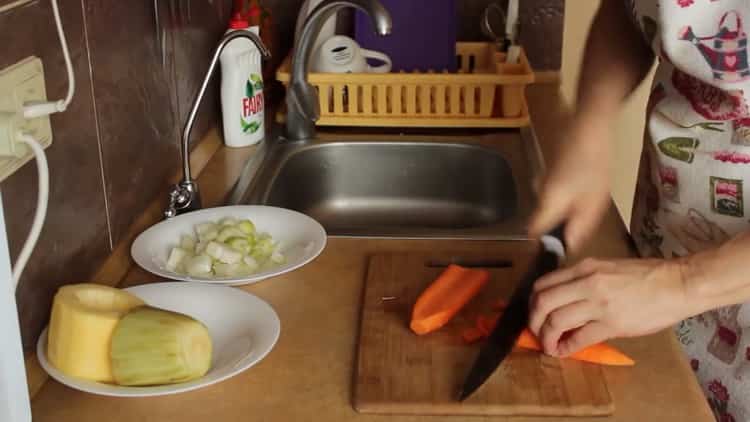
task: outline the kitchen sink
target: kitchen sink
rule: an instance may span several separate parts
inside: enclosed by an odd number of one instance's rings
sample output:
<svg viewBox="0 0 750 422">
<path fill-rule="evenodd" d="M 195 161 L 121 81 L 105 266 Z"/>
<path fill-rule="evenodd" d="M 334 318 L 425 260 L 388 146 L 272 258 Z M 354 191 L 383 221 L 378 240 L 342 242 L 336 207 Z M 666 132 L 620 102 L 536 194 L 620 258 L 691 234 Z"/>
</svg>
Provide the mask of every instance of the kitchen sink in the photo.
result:
<svg viewBox="0 0 750 422">
<path fill-rule="evenodd" d="M 425 237 L 521 239 L 526 238 L 525 223 L 533 206 L 531 181 L 542 166 L 533 137 L 530 133 L 509 130 L 498 134 L 477 137 L 324 135 L 314 141 L 292 142 L 279 138 L 265 144 L 247 166 L 229 200 L 230 204 L 261 204 L 286 208 L 304 213 L 319 221 L 332 236 L 421 238 Z"/>
</svg>

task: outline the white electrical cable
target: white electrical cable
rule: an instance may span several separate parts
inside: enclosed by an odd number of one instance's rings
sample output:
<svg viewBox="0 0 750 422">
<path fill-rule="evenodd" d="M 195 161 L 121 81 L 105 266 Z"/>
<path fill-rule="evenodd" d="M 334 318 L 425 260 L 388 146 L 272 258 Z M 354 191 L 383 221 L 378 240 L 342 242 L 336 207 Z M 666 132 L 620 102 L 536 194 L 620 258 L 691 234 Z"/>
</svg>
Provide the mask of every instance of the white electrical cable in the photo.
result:
<svg viewBox="0 0 750 422">
<path fill-rule="evenodd" d="M 58 0 L 51 0 L 56 27 L 64 58 L 68 80 L 68 90 L 65 99 L 57 102 L 61 105 L 60 113 L 65 110 L 72 100 L 75 92 L 75 82 L 73 68 L 65 34 L 60 16 L 58 5 Z"/>
<path fill-rule="evenodd" d="M 13 267 L 13 278 L 14 288 L 17 286 L 24 269 L 40 235 L 47 212 L 49 192 L 49 170 L 47 160 L 42 146 L 37 140 L 26 134 L 19 134 L 19 139 L 29 146 L 35 155 L 38 174 L 38 185 L 37 206 L 30 232 Z"/>
<path fill-rule="evenodd" d="M 65 111 L 72 100 L 75 90 L 75 82 L 73 68 L 65 34 L 63 28 L 58 6 L 58 0 L 51 0 L 54 18 L 57 30 L 58 36 L 61 46 L 65 63 L 68 80 L 68 90 L 65 99 L 52 102 L 31 103 L 24 106 L 23 115 L 28 119 L 50 115 L 51 114 Z"/>
<path fill-rule="evenodd" d="M 39 182 L 37 206 L 31 229 L 13 268 L 13 277 L 14 287 L 17 285 L 39 237 L 47 212 L 49 192 L 49 170 L 43 146 L 29 134 L 19 134 L 19 139 L 30 147 L 36 157 Z M 31 119 L 65 111 L 72 100 L 75 92 L 75 81 L 72 63 L 61 19 L 57 0 L 51 0 L 54 18 L 65 63 L 68 80 L 68 90 L 65 98 L 59 101 L 24 104 L 23 115 L 26 119 Z"/>
</svg>

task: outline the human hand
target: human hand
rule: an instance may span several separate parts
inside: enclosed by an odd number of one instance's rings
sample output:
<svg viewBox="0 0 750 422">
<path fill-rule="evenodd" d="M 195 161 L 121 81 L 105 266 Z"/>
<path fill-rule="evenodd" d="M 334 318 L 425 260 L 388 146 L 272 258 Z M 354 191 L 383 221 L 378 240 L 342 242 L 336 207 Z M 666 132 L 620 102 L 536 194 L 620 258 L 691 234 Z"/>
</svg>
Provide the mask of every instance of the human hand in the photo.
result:
<svg viewBox="0 0 750 422">
<path fill-rule="evenodd" d="M 696 313 L 687 299 L 683 281 L 680 260 L 632 259 L 614 261 L 587 259 L 577 265 L 557 271 L 539 279 L 535 284 L 530 306 L 530 329 L 538 336 L 546 353 L 553 356 L 567 356 L 590 345 L 612 338 L 640 336 L 656 332 Z"/>
<path fill-rule="evenodd" d="M 610 205 L 610 173 L 608 143 L 609 129 L 605 122 L 579 118 L 573 122 L 571 127 L 562 138 L 565 143 L 561 144 L 558 159 L 553 165 L 540 186 L 538 207 L 530 220 L 529 229 L 530 237 L 540 237 L 562 222 L 566 222 L 565 240 L 570 251 L 576 252 L 596 228 Z"/>
</svg>

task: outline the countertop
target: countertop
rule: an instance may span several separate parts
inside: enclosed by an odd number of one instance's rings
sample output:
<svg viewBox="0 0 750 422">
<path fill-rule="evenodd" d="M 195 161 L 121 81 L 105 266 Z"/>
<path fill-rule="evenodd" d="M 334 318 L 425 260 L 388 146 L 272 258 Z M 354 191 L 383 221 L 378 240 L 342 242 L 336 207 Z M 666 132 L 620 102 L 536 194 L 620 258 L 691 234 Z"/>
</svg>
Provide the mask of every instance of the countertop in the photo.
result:
<svg viewBox="0 0 750 422">
<path fill-rule="evenodd" d="M 368 256 L 377 251 L 442 251 L 465 252 L 480 250 L 501 254 L 509 247 L 508 243 L 475 241 L 397 240 L 331 238 L 326 249 L 315 261 L 292 273 L 242 288 L 269 302 L 276 310 L 282 322 L 281 336 L 274 350 L 256 366 L 224 382 L 199 390 L 172 396 L 127 399 L 96 396 L 76 391 L 51 380 L 45 384 L 32 401 L 34 421 L 76 422 L 175 421 L 187 422 L 210 421 L 381 421 L 383 417 L 357 414 L 351 406 L 352 381 L 359 320 L 359 309 Z M 646 337 L 613 342 L 638 361 L 633 368 L 606 368 L 605 373 L 616 408 L 614 416 L 586 419 L 593 421 L 714 421 L 713 417 L 674 336 L 668 330 Z M 565 112 L 554 85 L 542 85 L 529 89 L 530 107 L 540 145 L 546 156 L 552 156 Z M 237 176 L 248 151 L 236 152 L 221 147 L 198 178 L 208 204 L 220 203 Z M 612 206 L 596 236 L 582 256 L 627 257 L 633 254 L 624 225 Z M 451 422 L 474 419 L 465 417 L 394 417 L 386 420 L 398 422 Z M 137 268 L 131 268 L 121 287 L 155 280 Z M 482 418 L 482 420 L 545 421 L 549 418 Z"/>
</svg>

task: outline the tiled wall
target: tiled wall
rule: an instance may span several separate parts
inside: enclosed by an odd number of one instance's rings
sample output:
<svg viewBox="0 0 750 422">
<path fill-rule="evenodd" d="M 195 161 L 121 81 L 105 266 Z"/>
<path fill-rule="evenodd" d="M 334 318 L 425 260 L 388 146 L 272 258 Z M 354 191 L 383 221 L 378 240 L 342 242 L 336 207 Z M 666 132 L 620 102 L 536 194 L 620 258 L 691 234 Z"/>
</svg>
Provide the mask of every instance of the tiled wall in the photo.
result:
<svg viewBox="0 0 750 422">
<path fill-rule="evenodd" d="M 178 169 L 178 140 L 184 120 L 207 65 L 207 61 L 229 18 L 232 0 L 58 0 L 74 64 L 77 89 L 75 99 L 66 113 L 52 117 L 54 143 L 47 151 L 51 169 L 50 208 L 42 235 L 17 291 L 17 297 L 25 347 L 31 348 L 47 319 L 53 293 L 62 284 L 87 281 L 145 206 L 166 188 L 166 178 Z M 57 39 L 49 0 L 36 0 L 0 13 L 0 39 L 5 40 L 0 55 L 0 69 L 31 55 L 39 56 L 44 62 L 48 98 L 61 98 L 67 89 L 63 61 Z M 534 30 L 522 30 L 522 38 L 531 48 L 530 57 L 539 68 L 559 68 L 563 1 L 523 0 L 521 18 Z M 1 185 L 13 260 L 18 253 L 29 229 L 36 200 L 36 171 L 30 163 Z M 293 39 L 294 20 L 302 0 L 265 0 L 278 27 L 279 51 L 288 51 Z M 477 25 L 481 10 L 490 0 L 461 0 L 462 39 L 483 39 Z M 215 83 L 209 92 L 192 136 L 198 138 L 217 120 L 218 100 Z M 0 11 L 15 0 L 0 0 Z"/>
</svg>

